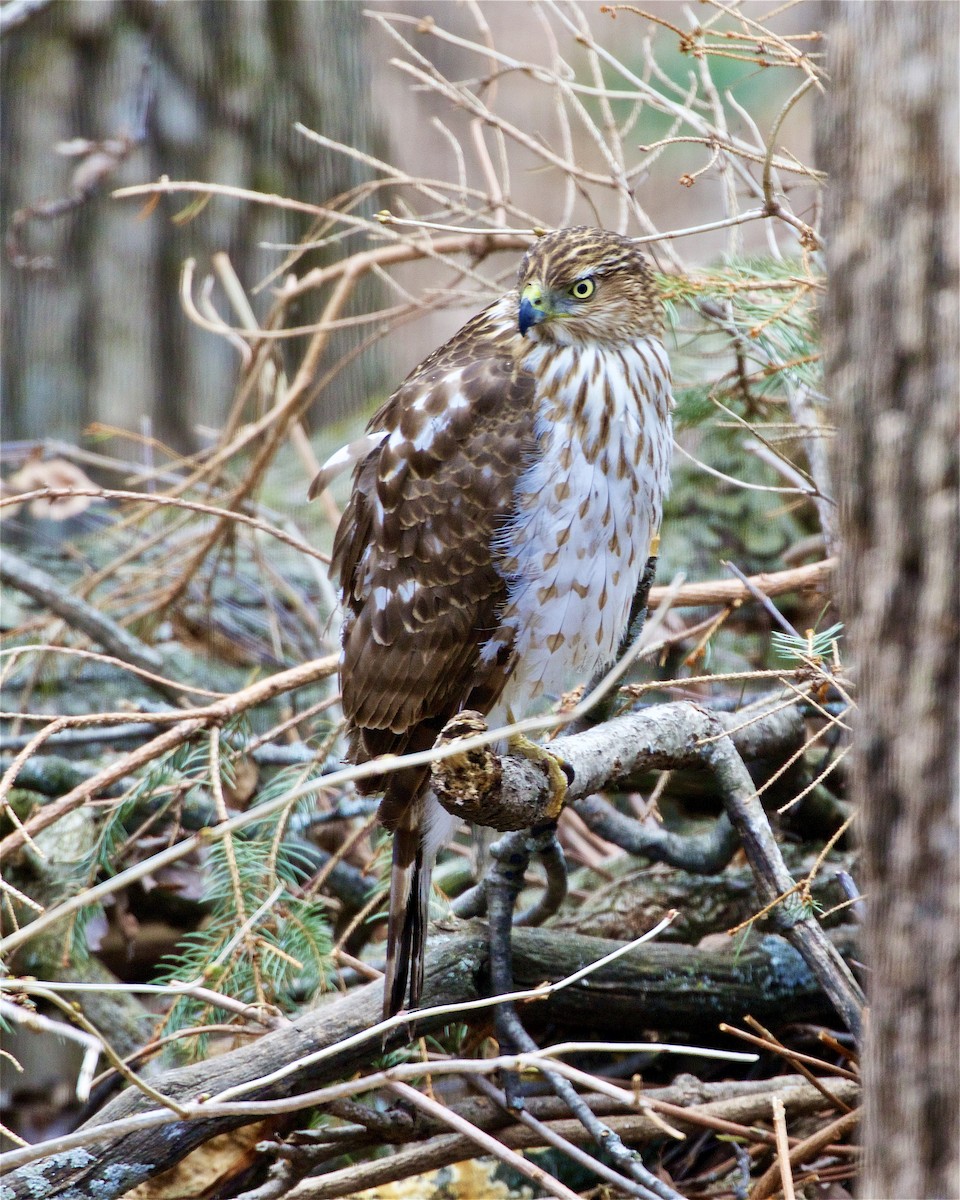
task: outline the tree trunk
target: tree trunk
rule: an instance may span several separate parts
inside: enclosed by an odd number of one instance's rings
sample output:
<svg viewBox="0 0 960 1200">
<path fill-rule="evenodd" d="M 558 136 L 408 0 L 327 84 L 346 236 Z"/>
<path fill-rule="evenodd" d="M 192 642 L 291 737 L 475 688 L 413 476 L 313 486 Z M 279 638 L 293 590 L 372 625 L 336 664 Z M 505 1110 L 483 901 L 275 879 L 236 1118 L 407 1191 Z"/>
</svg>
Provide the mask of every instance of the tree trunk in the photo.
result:
<svg viewBox="0 0 960 1200">
<path fill-rule="evenodd" d="M 98 4 L 55 4 L 14 28 L 2 42 L 0 215 L 4 237 L 11 238 L 14 211 L 71 197 L 80 159 L 64 157 L 55 148 L 79 138 L 102 140 L 143 133 L 137 144 L 85 202 L 52 219 L 33 218 L 16 229 L 17 253 L 2 255 L 5 439 L 77 438 L 91 421 L 154 435 L 182 449 L 197 443 L 197 425 L 220 428 L 233 396 L 239 368 L 237 354 L 227 342 L 192 325 L 179 306 L 178 279 L 184 259 L 196 257 L 199 277 L 209 272 L 212 254 L 225 250 L 244 286 L 252 287 L 284 258 L 261 244 L 297 241 L 309 229 L 307 218 L 219 198 L 180 223 L 170 218 L 189 209 L 189 196 L 165 198 L 151 216 L 142 203 L 111 200 L 112 188 L 169 176 L 245 187 L 320 203 L 368 178 L 363 165 L 319 149 L 294 130 L 294 121 L 376 154 L 383 146 L 371 100 L 365 21 L 360 4 L 187 1 L 169 5 L 107 0 Z M 377 357 L 364 356 L 319 403 L 318 417 L 332 419 L 367 405 Z M 330 352 L 336 358 L 361 342 L 366 330 L 339 330 Z M 258 318 L 263 320 L 271 301 L 269 292 L 250 297 Z M 229 324 L 239 323 L 219 289 L 216 302 Z M 316 319 L 316 300 L 296 315 L 302 325 Z M 48 258 L 47 269 L 10 262 Z M 301 261 L 299 270 L 324 260 L 318 252 Z M 137 114 L 153 91 L 143 130 Z M 297 362 L 299 351 L 290 346 L 286 363 Z"/>
<path fill-rule="evenodd" d="M 868 917 L 864 933 L 872 996 L 864 1063 L 868 1094 L 863 1197 L 960 1197 L 960 1045 L 957 992 L 960 969 L 960 886 L 957 734 L 960 687 L 958 485 L 958 78 L 956 56 L 960 10 L 955 4 L 833 4 L 828 71 L 832 86 L 820 132 L 820 158 L 830 175 L 828 230 L 829 285 L 824 317 L 827 390 L 835 402 L 838 428 L 835 472 L 843 539 L 841 591 L 858 689 L 855 792 L 861 806 Z"/>
</svg>

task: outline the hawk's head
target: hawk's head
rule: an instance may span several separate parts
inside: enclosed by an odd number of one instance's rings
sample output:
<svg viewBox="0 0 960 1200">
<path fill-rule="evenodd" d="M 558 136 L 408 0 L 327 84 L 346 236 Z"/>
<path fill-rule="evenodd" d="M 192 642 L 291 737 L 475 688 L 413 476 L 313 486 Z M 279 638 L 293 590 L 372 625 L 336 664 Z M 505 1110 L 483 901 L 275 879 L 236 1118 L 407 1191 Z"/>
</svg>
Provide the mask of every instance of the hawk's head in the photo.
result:
<svg viewBox="0 0 960 1200">
<path fill-rule="evenodd" d="M 660 336 L 662 329 L 662 305 L 648 261 L 633 240 L 601 229 L 583 226 L 558 230 L 542 236 L 523 257 L 518 276 L 519 307 L 518 318 L 520 333 L 535 339 L 567 344 L 600 341 L 610 343 L 633 341 L 642 336 Z"/>
</svg>

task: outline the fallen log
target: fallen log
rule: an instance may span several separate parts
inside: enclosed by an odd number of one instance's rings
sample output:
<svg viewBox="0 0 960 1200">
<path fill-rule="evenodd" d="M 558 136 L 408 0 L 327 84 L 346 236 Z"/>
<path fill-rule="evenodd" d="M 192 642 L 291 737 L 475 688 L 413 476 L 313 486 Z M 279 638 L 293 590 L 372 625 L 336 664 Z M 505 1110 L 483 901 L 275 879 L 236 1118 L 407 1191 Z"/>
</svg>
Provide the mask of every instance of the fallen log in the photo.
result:
<svg viewBox="0 0 960 1200">
<path fill-rule="evenodd" d="M 350 1041 L 375 1026 L 382 1009 L 382 982 L 374 983 L 320 1005 L 289 1024 L 229 1053 L 152 1078 L 151 1086 L 174 1102 L 190 1106 L 191 1118 L 183 1120 L 135 1088 L 128 1088 L 77 1132 L 49 1143 L 0 1156 L 5 1200 L 111 1199 L 172 1166 L 209 1139 L 253 1120 L 250 1116 L 205 1117 L 197 1100 L 242 1085 L 245 1102 L 291 1098 L 366 1067 L 372 1059 L 450 1023 L 449 1013 L 427 1014 L 381 1035 Z M 711 951 L 680 945 L 645 945 L 525 1010 L 526 1015 L 583 1033 L 585 1026 L 597 1035 L 637 1038 L 647 1029 L 687 1030 L 709 1040 L 720 1020 L 736 1020 L 748 1011 L 762 1021 L 777 1022 L 832 1017 L 830 1005 L 802 958 L 782 937 L 767 935 L 748 948 Z M 475 926 L 460 926 L 457 932 L 433 940 L 426 966 L 424 1005 L 430 1007 L 474 1001 L 487 994 L 487 939 Z M 538 929 L 519 929 L 513 936 L 515 980 L 521 988 L 566 976 L 615 949 L 619 943 Z M 456 1015 L 459 1021 L 488 1022 L 489 1008 Z M 321 1060 L 308 1060 L 325 1047 L 332 1052 Z M 289 1068 L 281 1078 L 269 1078 L 280 1068 Z"/>
</svg>

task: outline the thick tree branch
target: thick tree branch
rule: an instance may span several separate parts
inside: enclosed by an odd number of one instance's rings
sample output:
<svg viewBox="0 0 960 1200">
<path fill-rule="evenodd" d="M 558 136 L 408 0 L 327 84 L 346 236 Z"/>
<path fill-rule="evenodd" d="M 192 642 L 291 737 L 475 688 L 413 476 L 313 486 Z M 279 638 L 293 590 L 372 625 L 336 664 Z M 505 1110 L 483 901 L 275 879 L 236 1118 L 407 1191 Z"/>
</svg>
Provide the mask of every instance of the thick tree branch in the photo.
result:
<svg viewBox="0 0 960 1200">
<path fill-rule="evenodd" d="M 762 905 L 773 905 L 780 897 L 793 894 L 796 885 L 782 857 L 747 769 L 717 714 L 687 702 L 654 706 L 555 742 L 570 779 L 568 802 L 583 801 L 594 793 L 640 771 L 702 765 L 712 772 L 725 807 L 725 817 L 741 842 L 754 873 Z M 508 756 L 499 758 L 487 749 L 472 753 L 485 786 L 471 788 L 463 763 L 455 757 L 433 765 L 434 789 L 443 806 L 456 815 L 507 831 L 537 825 L 550 800 L 550 785 L 540 764 Z M 863 993 L 813 917 L 794 906 L 778 905 L 773 910 L 773 920 L 803 955 L 851 1031 L 859 1038 L 862 1027 Z M 733 843 L 720 821 L 717 836 L 725 850 Z M 717 869 L 720 853 L 709 860 L 709 869 Z M 445 769 L 450 760 L 456 765 L 452 777 Z"/>
</svg>

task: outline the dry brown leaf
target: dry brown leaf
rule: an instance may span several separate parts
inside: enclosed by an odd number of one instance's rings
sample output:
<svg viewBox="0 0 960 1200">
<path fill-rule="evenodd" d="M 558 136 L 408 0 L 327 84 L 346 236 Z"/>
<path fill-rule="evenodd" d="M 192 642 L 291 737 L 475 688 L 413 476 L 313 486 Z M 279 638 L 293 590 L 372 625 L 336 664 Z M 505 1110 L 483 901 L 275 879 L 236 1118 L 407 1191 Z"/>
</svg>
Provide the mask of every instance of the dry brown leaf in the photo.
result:
<svg viewBox="0 0 960 1200">
<path fill-rule="evenodd" d="M 4 481 L 4 492 L 10 494 L 25 493 L 45 488 L 89 490 L 97 486 L 80 468 L 66 459 L 55 458 L 46 460 L 38 459 L 31 460 Z M 95 498 L 87 496 L 69 496 L 56 499 L 34 499 L 28 506 L 29 514 L 38 519 L 64 521 L 87 510 Z M 12 515 L 19 511 L 20 505 L 12 505 L 5 511 Z"/>
</svg>

